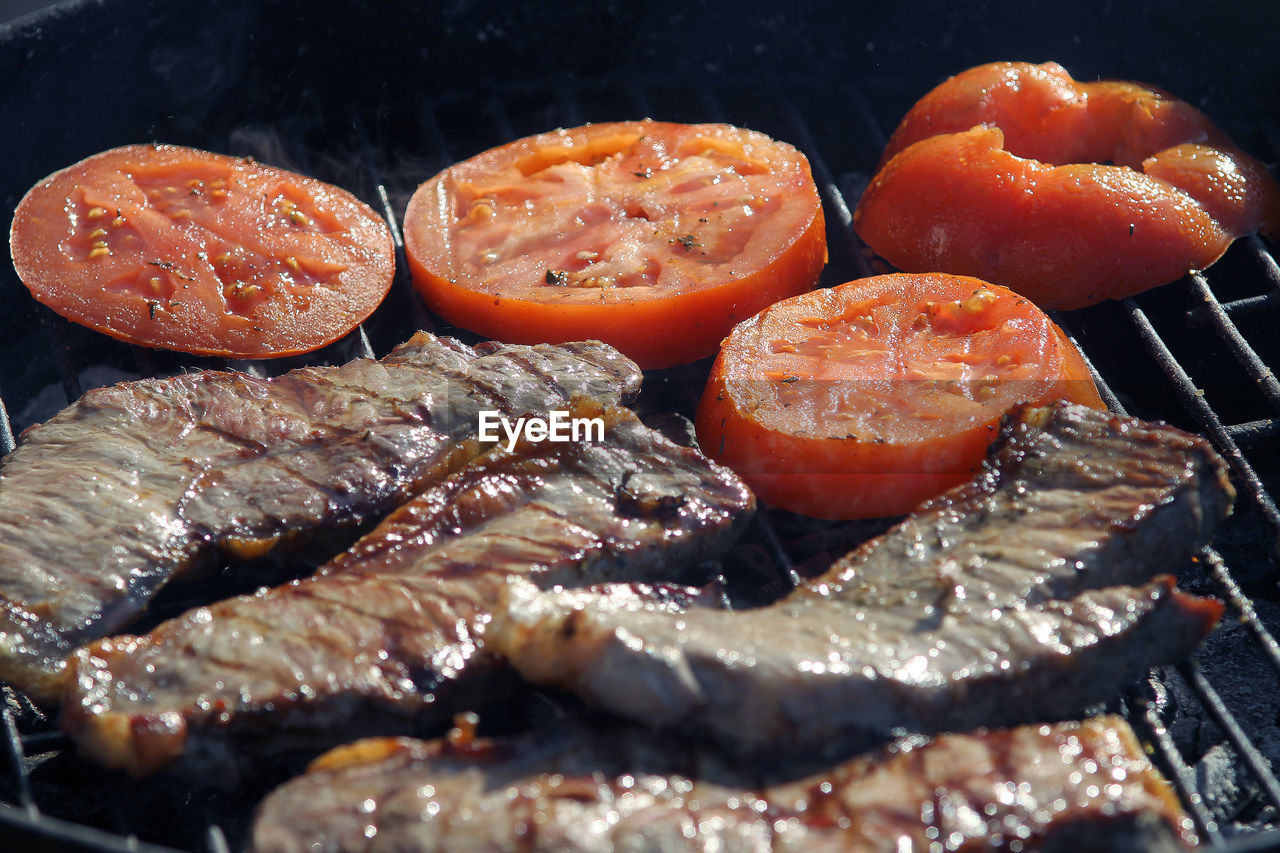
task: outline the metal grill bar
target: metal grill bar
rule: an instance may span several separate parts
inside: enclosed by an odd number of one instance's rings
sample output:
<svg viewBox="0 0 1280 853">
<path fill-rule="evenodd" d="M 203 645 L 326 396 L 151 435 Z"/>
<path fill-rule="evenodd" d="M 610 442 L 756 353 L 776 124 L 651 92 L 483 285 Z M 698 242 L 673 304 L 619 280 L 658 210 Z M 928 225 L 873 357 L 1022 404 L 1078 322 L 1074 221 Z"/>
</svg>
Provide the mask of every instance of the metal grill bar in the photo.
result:
<svg viewBox="0 0 1280 853">
<path fill-rule="evenodd" d="M 30 780 L 25 767 L 25 755 L 20 734 L 12 712 L 6 707 L 3 711 L 3 720 L 5 739 L 5 756 L 11 777 L 16 780 L 18 788 L 18 804 L 34 817 L 37 813 Z"/>
<path fill-rule="evenodd" d="M 1260 269 L 1262 275 L 1270 284 L 1274 294 L 1280 295 L 1280 263 L 1265 247 L 1260 236 L 1253 234 L 1244 239 L 1244 244 L 1248 249 L 1251 256 Z"/>
<path fill-rule="evenodd" d="M 1189 276 L 1196 295 L 1204 304 L 1193 311 L 1197 316 L 1205 318 L 1219 337 L 1229 348 L 1236 360 L 1254 381 L 1273 409 L 1280 410 L 1280 382 L 1241 333 L 1211 289 L 1203 273 L 1195 272 Z"/>
<path fill-rule="evenodd" d="M 211 824 L 208 828 L 205 845 L 208 853 L 230 853 L 230 848 L 225 836 L 220 828 L 215 824 Z"/>
<path fill-rule="evenodd" d="M 1184 760 L 1157 708 L 1150 702 L 1144 699 L 1137 699 L 1137 712 L 1131 705 L 1125 715 L 1131 722 L 1140 724 L 1148 733 L 1148 742 L 1155 747 L 1160 762 L 1166 767 L 1169 780 L 1176 790 L 1183 805 L 1194 824 L 1202 842 L 1206 841 L 1214 847 L 1220 846 L 1224 840 L 1216 821 L 1206 808 L 1201 796 L 1189 779 L 1194 776 L 1194 771 Z"/>
<path fill-rule="evenodd" d="M 1257 474 L 1218 416 L 1164 341 L 1149 318 L 1132 297 L 1123 301 L 1124 309 L 1137 333 L 1169 380 L 1185 408 L 1197 417 L 1202 427 L 1231 467 L 1244 491 L 1256 505 L 1273 531 L 1273 548 L 1280 548 L 1280 510 Z"/>
<path fill-rule="evenodd" d="M 1108 410 L 1119 413 L 1125 413 L 1125 408 L 1117 395 L 1105 378 L 1099 371 L 1091 358 L 1074 333 L 1065 325 L 1057 312 L 1049 312 L 1051 318 L 1064 332 L 1072 344 L 1082 356 L 1088 368 L 1102 399 Z"/>
<path fill-rule="evenodd" d="M 1280 302 L 1276 294 L 1266 294 L 1259 296 L 1247 297 L 1226 302 L 1221 304 L 1222 309 L 1229 315 L 1247 315 L 1267 310 L 1274 310 Z M 1199 314 L 1193 310 L 1192 316 L 1199 321 Z"/>
<path fill-rule="evenodd" d="M 1240 614 L 1240 619 L 1254 637 L 1263 653 L 1270 661 L 1273 668 L 1280 674 L 1280 645 L 1263 623 L 1257 613 L 1253 603 L 1243 592 L 1232 576 L 1225 562 L 1215 549 L 1207 548 L 1201 556 L 1201 561 L 1208 566 L 1210 575 L 1222 596 L 1233 609 Z"/>
<path fill-rule="evenodd" d="M 403 238 L 396 210 L 390 200 L 386 187 L 386 179 L 379 165 L 380 159 L 370 158 L 363 165 L 376 193 L 382 217 L 388 225 L 396 254 L 395 284 L 401 284 L 406 277 L 407 264 L 403 251 Z M 371 140 L 366 125 L 354 113 L 349 122 L 355 130 L 357 143 L 362 150 L 374 151 L 378 150 Z M 358 327 L 358 351 L 362 357 L 372 359 L 377 357 L 377 352 L 370 341 L 365 322 Z"/>
<path fill-rule="evenodd" d="M 1280 806 L 1280 783 L 1272 773 L 1269 762 L 1259 752 L 1234 716 L 1226 707 L 1222 699 L 1206 678 L 1198 664 L 1191 662 L 1179 665 L 1178 670 L 1234 747 L 1247 768 L 1262 790 L 1274 805 Z"/>
<path fill-rule="evenodd" d="M 1250 448 L 1264 441 L 1273 440 L 1280 435 L 1280 423 L 1273 419 L 1268 419 L 1224 426 L 1226 431 L 1239 446 Z"/>
</svg>

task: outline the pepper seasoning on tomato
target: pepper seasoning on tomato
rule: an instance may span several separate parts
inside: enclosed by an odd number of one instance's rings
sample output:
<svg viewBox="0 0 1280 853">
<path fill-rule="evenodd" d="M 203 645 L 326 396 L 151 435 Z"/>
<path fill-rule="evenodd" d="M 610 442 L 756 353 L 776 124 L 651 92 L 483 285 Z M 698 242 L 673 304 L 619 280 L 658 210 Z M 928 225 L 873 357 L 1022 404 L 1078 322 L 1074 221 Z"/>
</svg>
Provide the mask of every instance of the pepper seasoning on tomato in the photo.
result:
<svg viewBox="0 0 1280 853">
<path fill-rule="evenodd" d="M 596 339 L 612 344 L 646 368 L 666 367 L 710 356 L 733 325 L 776 301 L 812 289 L 827 258 L 821 202 L 806 159 L 793 147 L 756 132 L 721 124 L 689 125 L 640 121 L 596 124 L 532 136 L 486 151 L 439 173 L 419 187 L 408 204 L 404 224 L 406 251 L 416 287 L 431 309 L 458 326 L 505 341 L 527 343 Z"/>
<path fill-rule="evenodd" d="M 198 354 L 243 358 L 280 357 L 314 350 L 348 333 L 376 308 L 389 290 L 394 274 L 394 247 L 387 222 L 349 192 L 314 179 L 244 158 L 170 145 L 141 144 L 102 152 L 51 175 L 31 189 L 16 208 L 9 241 L 16 271 L 37 300 L 71 320 L 131 343 Z"/>
</svg>

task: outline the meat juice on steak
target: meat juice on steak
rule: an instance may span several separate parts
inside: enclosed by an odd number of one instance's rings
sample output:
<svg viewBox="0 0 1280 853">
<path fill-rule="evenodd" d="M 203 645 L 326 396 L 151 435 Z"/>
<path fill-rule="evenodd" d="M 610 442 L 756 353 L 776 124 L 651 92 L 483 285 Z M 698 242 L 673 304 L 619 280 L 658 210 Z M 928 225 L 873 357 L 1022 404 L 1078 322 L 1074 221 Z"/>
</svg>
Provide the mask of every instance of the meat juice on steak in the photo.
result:
<svg viewBox="0 0 1280 853">
<path fill-rule="evenodd" d="M 811 776 L 789 781 L 772 780 L 755 767 L 732 763 L 706 745 L 664 737 L 646 729 L 567 725 L 506 740 L 450 740 L 372 739 L 339 748 L 315 761 L 310 771 L 275 790 L 260 807 L 253 828 L 250 853 L 292 853 L 381 849 L 405 852 L 443 850 L 598 851 L 602 850 L 859 851 L 1027 849 L 1072 851 L 1151 850 L 1157 842 L 1176 849 L 1195 838 L 1171 788 L 1150 765 L 1129 726 L 1121 718 L 1105 717 L 1079 722 L 940 736 L 930 742 L 907 740 Z"/>
<path fill-rule="evenodd" d="M 413 498 L 345 553 L 308 577 L 277 588 L 200 608 L 162 624 L 145 636 L 108 638 L 76 651 L 63 708 L 63 725 L 84 752 L 108 765 L 144 775 L 179 761 L 208 777 L 210 762 L 229 771 L 265 754 L 300 746 L 314 751 L 368 732 L 412 732 L 443 724 L 501 683 L 504 669 L 486 647 L 492 608 L 513 578 L 530 579 L 540 587 L 665 577 L 723 549 L 735 538 L 755 503 L 734 474 L 645 426 L 628 409 L 598 410 L 605 427 L 603 441 L 494 446 L 449 479 Z"/>
<path fill-rule="evenodd" d="M 161 585 L 201 562 L 261 554 L 284 538 L 294 542 L 374 519 L 445 475 L 459 452 L 458 442 L 474 434 L 480 409 L 516 414 L 562 408 L 577 394 L 615 403 L 637 392 L 642 375 L 632 362 L 605 345 L 593 342 L 555 346 L 466 345 L 422 332 L 380 361 L 359 359 L 343 366 L 302 368 L 270 380 L 213 370 L 94 389 L 45 424 L 29 428 L 0 470 L 0 676 L 46 704 L 56 700 L 71 648 L 116 630 L 138 614 Z"/>
<path fill-rule="evenodd" d="M 658 608 L 628 589 L 551 592 L 513 581 L 490 629 L 490 642 L 530 681 L 569 689 L 595 706 L 653 725 L 713 737 L 729 750 L 757 752 L 816 750 L 839 756 L 889 737 L 896 731 L 934 732 L 1062 718 L 1115 695 L 1121 686 L 1154 665 L 1181 660 L 1200 642 L 1222 613 L 1220 603 L 1179 593 L 1168 576 L 1205 544 L 1234 499 L 1223 462 L 1205 441 L 1174 429 L 1065 403 L 1008 417 L 983 472 L 974 481 L 940 497 L 771 606 L 739 612 Z"/>
</svg>

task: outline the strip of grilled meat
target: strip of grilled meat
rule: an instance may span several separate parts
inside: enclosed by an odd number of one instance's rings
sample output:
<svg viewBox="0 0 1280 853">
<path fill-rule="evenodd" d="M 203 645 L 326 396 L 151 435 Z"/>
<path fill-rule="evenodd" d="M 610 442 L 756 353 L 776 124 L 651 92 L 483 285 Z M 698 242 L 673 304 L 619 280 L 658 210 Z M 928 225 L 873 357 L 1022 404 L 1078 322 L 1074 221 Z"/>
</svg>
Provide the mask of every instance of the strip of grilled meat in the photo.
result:
<svg viewBox="0 0 1280 853">
<path fill-rule="evenodd" d="M 875 755 L 859 758 L 812 777 L 770 785 L 757 771 L 728 765 L 702 745 L 661 738 L 645 731 L 567 727 L 503 741 L 372 739 L 339 748 L 317 760 L 308 772 L 278 788 L 261 805 L 253 829 L 250 853 L 507 849 L 559 851 L 638 850 L 804 851 L 999 850 L 1116 850 L 1178 848 L 1194 840 L 1189 823 L 1168 785 L 1150 765 L 1125 721 L 1108 717 L 1072 723 L 939 736 L 931 742 L 901 741 Z"/>
<path fill-rule="evenodd" d="M 733 474 L 648 428 L 626 409 L 596 410 L 606 427 L 603 441 L 494 447 L 448 480 L 402 506 L 344 555 L 321 567 L 316 575 L 255 595 L 233 598 L 162 624 L 146 636 L 105 639 L 75 652 L 62 724 L 86 751 L 105 763 L 143 775 L 186 757 L 207 777 L 211 764 L 230 769 L 250 755 L 302 746 L 316 750 L 364 732 L 419 732 L 467 707 L 479 690 L 490 690 L 500 668 L 485 646 L 492 606 L 512 578 L 533 578 L 541 586 L 666 576 L 727 546 L 753 508 L 753 497 Z M 583 403 L 573 417 L 592 416 Z"/>
<path fill-rule="evenodd" d="M 895 729 L 931 732 L 1059 718 L 1113 696 L 1120 686 L 1153 665 L 1179 660 L 1188 654 L 1219 619 L 1221 604 L 1176 592 L 1171 578 L 1151 576 L 1177 569 L 1205 544 L 1234 497 L 1222 462 L 1205 441 L 1175 429 L 1060 403 L 1009 419 L 983 473 L 973 482 L 943 496 L 772 606 L 740 612 L 701 609 L 679 614 L 656 608 L 627 589 L 555 594 L 512 583 L 490 640 L 530 681 L 566 687 L 592 704 L 655 725 L 712 735 L 729 748 L 746 752 L 808 749 L 843 754 L 890 736 Z"/>
<path fill-rule="evenodd" d="M 424 486 L 441 480 L 463 448 L 458 441 L 476 433 L 478 411 L 490 408 L 510 415 L 565 407 L 575 394 L 613 403 L 637 391 L 642 376 L 633 363 L 601 343 L 548 346 L 465 345 L 422 332 L 380 361 L 358 360 L 339 367 L 303 368 L 270 380 L 213 370 L 96 389 L 44 424 L 28 429 L 0 472 L 0 676 L 45 703 L 56 698 L 67 654 L 77 645 L 113 631 L 136 616 L 156 590 L 174 576 L 200 564 L 263 554 L 284 537 L 296 542 L 321 531 L 327 537 L 380 516 Z"/>
</svg>

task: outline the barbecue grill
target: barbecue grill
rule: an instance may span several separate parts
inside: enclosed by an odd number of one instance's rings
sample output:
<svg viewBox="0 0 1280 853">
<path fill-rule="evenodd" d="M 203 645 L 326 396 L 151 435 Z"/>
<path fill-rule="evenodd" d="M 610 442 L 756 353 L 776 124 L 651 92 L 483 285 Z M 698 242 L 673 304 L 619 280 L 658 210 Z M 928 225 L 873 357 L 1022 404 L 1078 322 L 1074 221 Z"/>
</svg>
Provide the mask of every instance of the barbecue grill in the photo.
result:
<svg viewBox="0 0 1280 853">
<path fill-rule="evenodd" d="M 1140 12 L 1100 2 L 1032 12 L 1012 3 L 918 4 L 899 10 L 766 3 L 528 4 L 450 2 L 420 9 L 353 9 L 331 2 L 227 2 L 211 8 L 146 0 L 65 3 L 0 29 L 0 112 L 6 124 L 0 191 L 7 211 L 44 175 L 102 149 L 151 139 L 260 158 L 347 187 L 396 225 L 416 184 L 456 160 L 523 135 L 582 122 L 650 117 L 674 121 L 728 121 L 793 143 L 809 156 L 826 208 L 830 257 L 825 286 L 883 270 L 852 233 L 851 214 L 890 130 L 912 102 L 948 74 L 994 59 L 1059 60 L 1079 79 L 1101 76 L 1154 82 L 1203 108 L 1246 149 L 1274 167 L 1280 150 L 1280 56 L 1268 42 L 1280 28 L 1280 12 L 1263 4 L 1160 4 Z M 1110 407 L 1205 434 L 1228 460 L 1239 495 L 1236 513 L 1180 582 L 1188 591 L 1218 595 L 1229 614 L 1193 661 L 1155 671 L 1116 700 L 1175 787 L 1207 848 L 1234 851 L 1280 849 L 1280 782 L 1274 767 L 1280 760 L 1280 601 L 1275 572 L 1280 556 L 1280 384 L 1271 367 L 1280 363 L 1280 270 L 1273 246 L 1255 236 L 1238 242 L 1218 265 L 1152 293 L 1055 317 L 1088 356 Z M 234 792 L 210 792 L 192 779 L 131 782 L 78 759 L 55 725 L 23 696 L 5 687 L 0 744 L 0 848 L 100 851 L 228 851 L 240 848 L 256 801 L 294 768 L 282 767 Z M 296 366 L 384 354 L 418 328 L 456 333 L 429 315 L 412 292 L 401 251 L 399 276 L 387 303 L 348 338 L 303 358 L 233 363 L 130 347 L 64 321 L 31 300 L 10 267 L 0 271 L 0 451 L 12 450 L 15 435 L 100 383 L 227 365 L 267 376 Z M 772 597 L 886 525 L 882 522 L 835 524 L 766 511 L 719 569 L 739 599 Z M 707 363 L 650 373 L 641 408 L 692 415 Z M 150 623 L 181 611 L 237 582 L 218 578 L 212 586 L 186 585 L 162 595 Z"/>
</svg>

